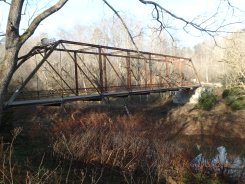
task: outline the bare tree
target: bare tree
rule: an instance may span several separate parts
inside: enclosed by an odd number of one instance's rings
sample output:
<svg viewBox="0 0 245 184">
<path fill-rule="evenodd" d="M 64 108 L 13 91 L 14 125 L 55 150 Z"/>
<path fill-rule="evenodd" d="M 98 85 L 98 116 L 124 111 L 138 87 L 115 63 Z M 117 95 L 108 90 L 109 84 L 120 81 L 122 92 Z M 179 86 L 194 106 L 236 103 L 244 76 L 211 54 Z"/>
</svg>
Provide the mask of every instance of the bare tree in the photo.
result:
<svg viewBox="0 0 245 184">
<path fill-rule="evenodd" d="M 216 46 L 212 41 L 213 40 L 207 40 L 203 42 L 199 44 L 198 44 L 194 47 L 193 56 L 194 63 L 198 72 L 200 79 L 203 83 L 206 82 L 206 83 L 213 82 L 219 82 L 222 76 L 223 74 L 224 76 L 223 64 L 217 61 L 221 60 L 223 53 L 224 52 L 222 48 Z M 225 47 L 224 46 L 221 42 L 220 45 L 221 47 Z"/>
<path fill-rule="evenodd" d="M 8 86 L 13 75 L 17 64 L 18 56 L 20 49 L 30 36 L 31 37 L 41 22 L 46 18 L 52 14 L 56 12 L 65 5 L 68 0 L 60 0 L 55 4 L 49 8 L 45 10 L 33 19 L 29 26 L 23 34 L 20 34 L 20 24 L 25 0 L 17 0 L 7 1 L 5 0 L 4 2 L 9 4 L 10 6 L 7 25 L 6 29 L 5 38 L 5 53 L 4 57 L 0 62 L 0 120 L 2 116 L 3 105 Z"/>
<path fill-rule="evenodd" d="M 221 61 L 221 64 L 223 64 L 226 71 L 224 78 L 225 87 L 229 88 L 234 87 L 240 87 L 244 89 L 245 89 L 245 61 L 244 57 L 245 55 L 244 50 L 245 42 L 244 35 L 239 34 L 235 33 L 236 34 L 232 34 L 230 39 L 225 40 L 226 48 L 224 51 L 224 56 Z"/>
</svg>

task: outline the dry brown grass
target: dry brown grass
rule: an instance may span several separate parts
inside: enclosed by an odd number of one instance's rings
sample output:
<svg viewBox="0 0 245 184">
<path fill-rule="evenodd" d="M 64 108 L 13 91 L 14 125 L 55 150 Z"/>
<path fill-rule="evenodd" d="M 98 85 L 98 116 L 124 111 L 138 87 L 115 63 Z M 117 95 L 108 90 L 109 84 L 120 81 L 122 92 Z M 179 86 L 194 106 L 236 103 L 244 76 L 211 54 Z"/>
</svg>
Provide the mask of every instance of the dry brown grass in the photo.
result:
<svg viewBox="0 0 245 184">
<path fill-rule="evenodd" d="M 129 116 L 125 115 L 112 118 L 106 112 L 89 112 L 80 116 L 72 114 L 69 118 L 62 122 L 56 122 L 53 127 L 54 143 L 53 145 L 54 153 L 65 159 L 79 160 L 85 163 L 91 163 L 105 165 L 112 168 L 117 168 L 126 173 L 132 173 L 139 171 L 148 177 L 149 181 L 158 181 L 162 178 L 173 178 L 176 180 L 180 180 L 188 167 L 188 156 L 183 154 L 186 151 L 184 147 L 177 144 L 174 145 L 167 140 L 169 136 L 162 126 L 149 121 L 140 113 Z"/>
</svg>

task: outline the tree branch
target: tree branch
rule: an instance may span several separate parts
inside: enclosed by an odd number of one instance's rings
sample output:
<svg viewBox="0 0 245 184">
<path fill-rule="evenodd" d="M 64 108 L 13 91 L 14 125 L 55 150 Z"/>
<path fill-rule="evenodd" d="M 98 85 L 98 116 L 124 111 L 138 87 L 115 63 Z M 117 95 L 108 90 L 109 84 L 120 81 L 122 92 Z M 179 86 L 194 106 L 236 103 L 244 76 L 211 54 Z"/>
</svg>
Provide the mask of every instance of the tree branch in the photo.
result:
<svg viewBox="0 0 245 184">
<path fill-rule="evenodd" d="M 66 4 L 68 0 L 59 0 L 56 4 L 44 11 L 40 14 L 32 21 L 30 25 L 27 29 L 20 37 L 20 42 L 23 43 L 31 36 L 42 21 L 46 18 L 59 10 Z"/>
<path fill-rule="evenodd" d="M 126 30 L 128 35 L 129 35 L 130 39 L 136 50 L 139 55 L 147 61 L 147 59 L 139 50 L 136 43 L 135 44 L 134 38 L 131 33 L 122 17 L 121 17 L 117 11 L 109 4 L 107 0 L 102 0 L 115 14 L 119 19 L 123 25 L 125 29 Z"/>
<path fill-rule="evenodd" d="M 231 4 L 230 0 L 225 0 L 223 1 L 227 2 L 228 6 L 232 8 L 233 10 L 237 10 L 241 12 L 245 12 L 245 11 L 237 7 L 232 4 Z"/>
<path fill-rule="evenodd" d="M 168 32 L 168 30 L 164 27 L 163 18 L 159 15 L 165 13 L 177 20 L 181 21 L 181 22 L 185 23 L 183 30 L 187 33 L 189 32 L 186 30 L 187 26 L 190 26 L 197 30 L 201 31 L 199 32 L 204 32 L 213 38 L 216 43 L 215 36 L 219 33 L 235 33 L 231 31 L 221 30 L 221 29 L 231 25 L 234 24 L 240 24 L 243 22 L 235 22 L 227 24 L 224 24 L 224 20 L 222 23 L 218 28 L 213 29 L 207 28 L 211 26 L 203 26 L 203 24 L 209 21 L 217 15 L 220 7 L 220 4 L 217 10 L 212 16 L 206 19 L 208 20 L 203 21 L 199 24 L 196 23 L 192 21 L 188 21 L 188 20 L 183 18 L 183 17 L 178 16 L 165 8 L 159 4 L 154 1 L 140 0 L 138 0 L 142 3 L 146 5 L 152 5 L 153 7 L 153 11 L 156 12 L 156 15 L 153 15 L 153 17 L 159 24 L 160 22 L 160 29 L 158 30 L 162 31 L 163 29 Z M 227 2 L 230 7 L 234 8 L 235 7 L 230 4 L 229 0 L 223 0 Z"/>
<path fill-rule="evenodd" d="M 11 5 L 11 3 L 6 1 L 7 0 L 0 0 L 1 1 L 9 5 Z"/>
<path fill-rule="evenodd" d="M 109 4 L 107 0 L 102 0 L 115 14 L 119 19 L 127 32 L 129 36 L 131 41 L 135 47 L 138 52 L 139 50 L 135 42 L 133 37 L 128 28 L 124 20 L 123 19 L 115 9 Z"/>
</svg>

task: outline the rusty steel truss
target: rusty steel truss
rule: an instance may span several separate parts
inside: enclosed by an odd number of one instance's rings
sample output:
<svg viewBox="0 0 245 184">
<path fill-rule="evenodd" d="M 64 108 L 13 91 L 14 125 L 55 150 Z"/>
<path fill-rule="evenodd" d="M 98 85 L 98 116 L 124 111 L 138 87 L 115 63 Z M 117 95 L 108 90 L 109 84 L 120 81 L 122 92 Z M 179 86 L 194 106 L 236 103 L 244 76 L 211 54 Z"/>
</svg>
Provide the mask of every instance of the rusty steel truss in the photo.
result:
<svg viewBox="0 0 245 184">
<path fill-rule="evenodd" d="M 187 58 L 140 51 L 99 45 L 62 40 L 60 40 L 46 45 L 37 46 L 31 49 L 29 53 L 19 58 L 17 66 L 15 79 L 18 79 L 13 86 L 20 85 L 16 90 L 9 90 L 9 98 L 6 104 L 6 108 L 26 105 L 51 104 L 56 104 L 63 103 L 67 101 L 84 100 L 100 100 L 106 97 L 126 97 L 132 95 L 141 95 L 159 92 L 173 91 L 177 91 L 181 89 L 193 89 L 201 85 L 191 59 Z"/>
</svg>

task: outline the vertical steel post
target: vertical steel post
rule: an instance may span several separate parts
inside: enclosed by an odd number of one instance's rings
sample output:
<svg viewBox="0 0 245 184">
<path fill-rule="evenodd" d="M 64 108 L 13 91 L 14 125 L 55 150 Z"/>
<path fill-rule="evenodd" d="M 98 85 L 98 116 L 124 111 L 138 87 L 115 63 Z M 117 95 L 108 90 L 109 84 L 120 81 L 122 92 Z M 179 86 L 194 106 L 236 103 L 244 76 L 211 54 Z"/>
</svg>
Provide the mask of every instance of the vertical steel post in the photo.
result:
<svg viewBox="0 0 245 184">
<path fill-rule="evenodd" d="M 179 81 L 180 76 L 179 75 L 179 69 L 178 68 L 179 64 L 178 66 L 179 62 L 178 64 L 179 59 L 174 58 L 173 61 L 173 66 L 174 70 L 173 68 L 174 80 L 175 86 L 180 86 Z"/>
<path fill-rule="evenodd" d="M 102 64 L 103 66 L 102 61 L 102 49 L 100 48 L 98 48 L 99 54 L 99 73 L 100 79 L 99 77 L 100 83 L 100 89 L 102 93 L 103 91 L 103 87 L 104 89 L 103 84 L 103 68 Z"/>
<path fill-rule="evenodd" d="M 107 68 L 106 57 L 104 54 L 103 61 L 103 65 L 104 79 L 104 90 L 107 91 L 108 91 L 108 87 L 107 84 L 108 86 L 107 81 Z"/>
<path fill-rule="evenodd" d="M 166 57 L 166 63 L 165 64 L 166 68 L 165 72 L 166 70 L 165 78 L 166 76 L 166 79 L 165 82 L 166 80 L 168 87 L 170 83 L 168 82 L 172 81 L 170 79 L 170 69 L 168 61 L 169 62 Z"/>
<path fill-rule="evenodd" d="M 199 77 L 196 69 L 191 59 L 189 59 L 189 61 L 191 64 L 192 68 L 194 71 L 193 72 L 195 76 L 196 76 L 199 84 L 201 87 L 201 81 Z"/>
<path fill-rule="evenodd" d="M 182 65 L 184 61 L 181 59 L 179 59 L 178 67 L 180 80 L 180 85 L 182 86 L 183 85 L 183 81 L 184 77 L 182 69 Z"/>
<path fill-rule="evenodd" d="M 78 69 L 77 58 L 77 54 L 78 53 L 74 52 L 74 57 L 75 71 L 75 90 L 77 97 L 79 94 L 79 92 L 78 87 L 79 89 L 78 84 Z"/>
<path fill-rule="evenodd" d="M 153 75 L 152 66 L 151 54 L 149 54 L 149 63 L 150 77 L 150 84 L 151 86 L 153 84 L 152 73 Z"/>
<path fill-rule="evenodd" d="M 145 83 L 145 88 L 147 88 L 147 67 L 146 62 L 147 64 L 147 59 L 143 60 L 145 61 L 144 64 L 145 76 L 144 75 Z"/>
<path fill-rule="evenodd" d="M 169 78 L 169 73 L 170 67 L 169 69 L 169 64 L 170 63 L 166 62 L 166 78 Z"/>
<path fill-rule="evenodd" d="M 127 54 L 128 57 L 126 57 L 127 69 L 127 85 L 128 89 L 131 89 L 131 69 L 130 58 L 130 54 L 128 51 Z"/>
</svg>

